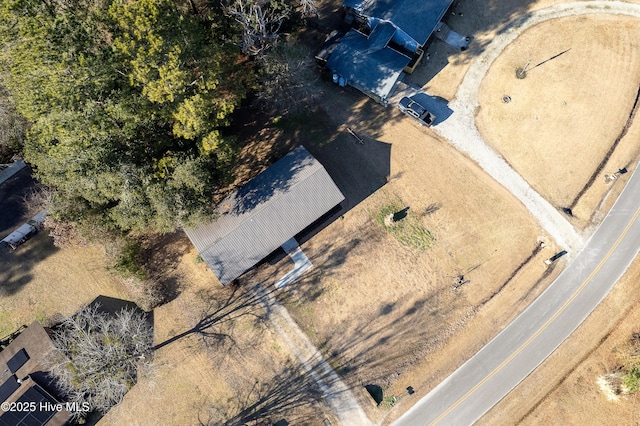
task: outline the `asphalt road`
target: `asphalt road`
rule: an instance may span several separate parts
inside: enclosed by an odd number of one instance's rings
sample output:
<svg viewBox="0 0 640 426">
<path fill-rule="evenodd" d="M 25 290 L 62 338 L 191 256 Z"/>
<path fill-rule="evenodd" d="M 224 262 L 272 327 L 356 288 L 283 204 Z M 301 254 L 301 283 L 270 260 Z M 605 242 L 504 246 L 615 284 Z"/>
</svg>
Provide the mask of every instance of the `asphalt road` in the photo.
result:
<svg viewBox="0 0 640 426">
<path fill-rule="evenodd" d="M 616 203 L 583 249 L 552 284 L 518 317 L 475 355 L 429 393 L 392 425 L 395 426 L 422 426 L 430 424 L 447 425 L 471 425 L 505 396 L 551 354 L 584 320 L 608 293 L 634 259 L 640 249 L 640 197 L 640 175 L 636 169 Z"/>
</svg>

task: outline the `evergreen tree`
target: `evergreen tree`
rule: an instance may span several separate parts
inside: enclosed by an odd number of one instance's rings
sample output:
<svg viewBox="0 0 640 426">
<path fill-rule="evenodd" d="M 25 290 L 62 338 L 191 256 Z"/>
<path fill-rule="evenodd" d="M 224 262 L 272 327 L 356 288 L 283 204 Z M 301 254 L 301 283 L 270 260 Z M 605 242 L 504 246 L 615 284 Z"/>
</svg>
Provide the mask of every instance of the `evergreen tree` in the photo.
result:
<svg viewBox="0 0 640 426">
<path fill-rule="evenodd" d="M 229 124 L 229 118 L 251 85 L 252 71 L 239 60 L 240 51 L 214 33 L 216 26 L 190 15 L 189 9 L 181 10 L 170 0 L 105 1 L 79 0 L 0 0 L 0 82 L 8 88 L 16 102 L 16 108 L 31 124 L 24 147 L 25 160 L 32 165 L 38 178 L 56 191 L 53 214 L 71 220 L 91 220 L 110 228 L 139 231 L 168 231 L 200 220 L 211 213 L 211 197 L 220 178 L 230 171 L 233 148 L 232 140 L 222 136 L 220 130 Z"/>
</svg>

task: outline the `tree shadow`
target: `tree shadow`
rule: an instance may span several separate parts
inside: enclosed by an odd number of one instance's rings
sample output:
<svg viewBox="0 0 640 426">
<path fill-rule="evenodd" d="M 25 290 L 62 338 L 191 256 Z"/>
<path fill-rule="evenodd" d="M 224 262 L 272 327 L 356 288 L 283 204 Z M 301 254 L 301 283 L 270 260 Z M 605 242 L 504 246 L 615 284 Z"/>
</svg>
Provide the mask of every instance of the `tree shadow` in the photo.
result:
<svg viewBox="0 0 640 426">
<path fill-rule="evenodd" d="M 0 239 L 4 238 L 14 230 L 31 218 L 31 212 L 28 205 L 25 200 L 28 196 L 36 187 L 37 183 L 31 175 L 31 171 L 29 167 L 25 167 L 4 182 L 0 184 Z"/>
<path fill-rule="evenodd" d="M 194 407 L 198 410 L 200 425 L 242 425 L 268 421 L 272 424 L 283 419 L 290 424 L 308 424 L 315 419 L 315 413 L 321 412 L 322 396 L 313 378 L 304 366 L 296 361 L 289 361 L 284 364 L 273 378 L 265 379 L 258 376 L 250 389 L 242 390 L 242 387 L 235 389 L 235 395 L 223 404 L 207 405 Z M 234 336 L 238 320 L 253 320 L 254 325 L 265 323 L 268 319 L 268 309 L 274 293 L 273 289 L 234 283 L 214 291 L 202 291 L 195 296 L 204 302 L 201 307 L 196 307 L 190 316 L 197 319 L 193 326 L 153 346 L 152 351 L 159 350 L 189 336 L 195 336 L 206 349 L 216 351 L 216 357 L 223 351 L 246 349 L 246 342 L 238 343 Z M 309 365 L 322 360 L 309 360 Z"/>
<path fill-rule="evenodd" d="M 54 246 L 51 238 L 44 232 L 40 231 L 39 233 L 14 250 L 4 244 L 0 244 L 0 283 L 0 296 L 7 297 L 17 293 L 32 280 L 33 276 L 30 271 L 41 261 L 56 253 L 58 249 Z M 29 167 L 25 167 L 0 185 L 0 239 L 5 237 L 30 219 L 33 214 L 26 199 L 38 184 L 33 178 Z"/>
<path fill-rule="evenodd" d="M 309 336 L 328 362 L 351 388 L 362 387 L 368 384 L 379 385 L 385 388 L 409 368 L 448 342 L 475 314 L 474 308 L 469 305 L 463 293 L 451 291 L 450 285 L 432 287 L 423 295 L 407 293 L 394 300 L 377 302 L 377 296 L 371 295 L 370 309 L 345 317 L 344 321 L 337 322 L 331 330 L 317 330 Z M 318 255 L 313 261 L 315 266 L 283 291 L 274 293 L 280 302 L 284 304 L 302 329 L 313 328 L 314 315 L 321 314 L 318 308 L 310 311 L 306 308 L 323 297 L 330 288 L 327 283 L 349 281 L 356 273 L 342 267 L 352 254 L 362 249 L 363 243 L 376 245 L 384 241 L 385 235 L 375 225 L 358 230 L 358 237 L 344 241 L 328 241 L 313 249 Z M 264 268 L 264 270 L 247 278 L 270 283 L 277 281 L 282 268 Z"/>
<path fill-rule="evenodd" d="M 202 407 L 199 411 L 199 421 L 202 426 L 216 425 L 279 424 L 308 424 L 322 422 L 317 416 L 317 410 L 305 410 L 305 408 L 312 407 L 322 404 L 322 393 L 316 384 L 316 379 L 327 380 L 326 376 L 322 375 L 314 378 L 302 364 L 298 363 L 287 362 L 273 380 L 262 382 L 258 379 L 249 391 L 237 394 L 224 404 L 224 410 L 219 406 L 209 407 Z M 320 360 L 308 360 L 308 366 L 316 372 L 321 370 L 315 367 Z"/>
<path fill-rule="evenodd" d="M 203 308 L 190 315 L 196 319 L 194 326 L 163 341 L 153 346 L 152 350 L 155 351 L 188 336 L 193 335 L 199 336 L 206 346 L 216 346 L 228 341 L 235 345 L 234 339 L 231 330 L 234 321 L 242 317 L 251 317 L 258 323 L 266 321 L 267 317 L 264 311 L 264 305 L 271 292 L 263 292 L 257 293 L 247 286 L 232 284 L 225 287 L 222 291 L 225 295 L 225 298 L 213 297 L 205 292 L 199 292 L 198 297 L 206 302 Z"/>
<path fill-rule="evenodd" d="M 346 212 L 386 184 L 390 176 L 391 144 L 375 139 L 380 133 L 374 129 L 378 126 L 372 123 L 379 118 L 382 123 L 386 120 L 384 110 L 371 103 L 361 105 L 357 115 L 348 121 L 337 125 L 332 117 L 322 108 L 314 107 L 310 113 L 293 113 L 281 119 L 287 138 L 304 147 L 326 170 L 346 198 L 341 204 L 343 208 L 342 215 Z M 347 129 L 352 129 L 362 142 L 355 138 Z M 274 187 L 279 188 L 281 179 L 275 179 Z M 342 108 L 344 104 L 335 104 L 336 109 Z"/>
<path fill-rule="evenodd" d="M 144 238 L 142 246 L 143 248 L 141 253 L 146 274 L 146 284 L 157 299 L 157 303 L 162 304 L 168 303 L 178 297 L 182 290 L 182 278 L 180 274 L 175 272 L 185 254 L 191 250 L 192 246 L 185 234 L 180 231 L 171 233 L 159 235 L 151 235 Z"/>
<path fill-rule="evenodd" d="M 36 265 L 57 252 L 59 249 L 54 246 L 52 238 L 41 231 L 15 250 L 11 250 L 8 246 L 0 246 L 0 264 L 2 264 L 2 268 L 0 268 L 0 297 L 6 297 L 11 296 L 20 292 L 22 288 L 32 281 L 33 277 L 32 271 Z"/>
<path fill-rule="evenodd" d="M 341 324 L 327 341 L 322 351 L 326 358 L 347 383 L 353 387 L 358 387 L 373 384 L 386 388 L 390 385 L 411 366 L 424 359 L 438 348 L 447 343 L 469 318 L 465 313 L 468 308 L 461 297 L 455 298 L 446 305 L 440 301 L 441 295 L 435 292 L 422 298 L 394 303 L 391 308 L 388 304 L 384 307 L 389 313 L 381 315 L 369 315 L 367 320 L 358 321 L 357 326 Z"/>
<path fill-rule="evenodd" d="M 530 17 L 529 7 L 535 3 L 531 0 L 519 1 L 493 1 L 467 0 L 465 1 L 454 1 L 443 19 L 444 23 L 454 31 L 467 36 L 471 39 L 468 50 L 464 51 L 432 37 L 425 51 L 425 57 L 414 74 L 407 77 L 407 81 L 420 86 L 424 86 L 443 70 L 448 65 L 462 65 L 469 64 L 486 49 L 493 39 L 486 34 L 494 32 L 498 35 L 502 34 L 512 27 L 518 27 Z"/>
<path fill-rule="evenodd" d="M 292 184 L 298 181 L 297 175 L 306 168 L 310 166 L 313 159 L 309 157 L 304 150 L 293 150 L 266 170 L 241 187 L 221 203 L 220 208 L 222 214 L 229 213 L 236 215 L 240 215 L 252 211 L 261 204 L 270 199 L 277 193 L 284 193 L 290 190 Z"/>
<path fill-rule="evenodd" d="M 364 243 L 375 243 L 382 236 L 373 228 L 359 232 L 358 236 L 338 242 L 333 241 L 324 243 L 313 251 L 320 254 L 315 258 L 310 258 L 314 266 L 281 291 L 276 290 L 273 286 L 284 274 L 293 268 L 293 261 L 281 250 L 275 252 L 256 267 L 246 273 L 235 282 L 239 285 L 248 286 L 252 283 L 259 282 L 272 293 L 277 296 L 278 300 L 289 306 L 299 306 L 301 302 L 311 302 L 323 295 L 325 288 L 322 283 L 332 279 L 336 273 L 335 271 L 345 262 L 353 251 L 358 249 Z M 312 229 L 295 237 L 300 242 L 307 241 L 324 227 L 320 226 Z M 341 279 L 347 279 L 352 275 L 348 272 L 342 271 Z M 327 221 L 335 220 L 331 216 Z"/>
</svg>

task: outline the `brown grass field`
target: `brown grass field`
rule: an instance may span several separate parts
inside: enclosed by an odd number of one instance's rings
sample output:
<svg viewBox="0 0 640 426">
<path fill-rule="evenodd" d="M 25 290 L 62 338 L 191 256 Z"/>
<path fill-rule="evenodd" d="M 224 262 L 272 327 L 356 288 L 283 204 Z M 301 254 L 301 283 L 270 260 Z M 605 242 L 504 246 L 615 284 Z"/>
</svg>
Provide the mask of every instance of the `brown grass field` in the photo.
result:
<svg viewBox="0 0 640 426">
<path fill-rule="evenodd" d="M 564 264 L 548 269 L 542 261 L 558 250 L 520 203 L 466 157 L 392 108 L 383 109 L 353 91 L 326 84 L 321 86 L 327 95 L 312 116 L 296 116 L 278 125 L 262 117 L 248 124 L 240 137 L 247 143 L 240 157 L 249 164 L 238 179 L 243 180 L 268 164 L 265 152 L 277 157 L 302 142 L 325 166 L 347 197 L 347 212 L 301 244 L 315 267 L 278 295 L 298 323 L 351 388 L 372 421 L 387 424 L 399 416 L 489 340 L 548 286 Z M 227 420 L 234 424 L 250 424 L 261 416 L 272 423 L 284 419 L 290 424 L 321 425 L 324 418 L 337 422 L 289 348 L 264 317 L 264 311 L 245 290 L 258 280 L 269 286 L 292 267 L 289 258 L 272 259 L 247 274 L 232 288 L 221 288 L 181 233 L 149 242 L 148 262 L 152 277 L 175 289 L 175 298 L 154 311 L 156 345 L 168 342 L 156 351 L 154 363 L 124 399 L 103 418 L 101 424 L 218 424 Z M 639 86 L 638 23 L 630 18 L 594 17 L 561 19 L 526 31 L 496 62 L 481 86 L 478 126 L 490 143 L 540 192 L 556 205 L 567 204 L 581 190 L 625 124 Z M 482 419 L 480 424 L 598 424 L 639 422 L 636 396 L 613 404 L 600 394 L 594 379 L 612 364 L 611 351 L 629 338 L 640 315 L 635 306 L 640 265 L 636 262 L 613 292 L 568 341 L 514 391 Z M 98 248 L 56 250 L 43 234 L 13 253 L 3 254 L 0 331 L 9 332 L 34 318 L 43 320 L 58 312 L 68 315 L 100 294 L 132 299 L 130 289 L 105 269 L 107 263 Z M 475 0 L 464 3 L 464 16 L 452 16 L 450 24 L 461 33 L 473 34 L 475 47 L 461 54 L 436 41 L 430 48 L 432 59 L 420 66 L 411 80 L 418 81 L 434 76 L 426 85 L 429 93 L 451 99 L 476 51 L 489 41 L 509 18 L 556 2 L 523 3 L 515 0 L 488 3 Z M 584 228 L 600 219 L 624 184 L 624 178 L 605 186 L 603 174 L 638 160 L 638 124 L 634 122 L 602 171 L 575 206 L 575 224 Z M 409 234 L 422 248 L 403 243 L 376 218 L 391 206 L 409 206 Z M 530 72 L 524 80 L 515 79 L 515 67 L 542 60 L 571 46 L 571 51 Z M 397 399 L 392 409 L 386 403 L 377 408 L 363 388 L 368 384 L 382 385 L 385 397 Z M 347 125 L 365 140 L 361 146 L 344 130 Z M 499 98 L 508 93 L 514 101 L 504 105 Z"/>
<path fill-rule="evenodd" d="M 494 63 L 484 79 L 479 94 L 480 109 L 477 115 L 477 123 L 486 140 L 539 192 L 554 205 L 571 207 L 582 225 L 588 224 L 594 211 L 611 186 L 605 183 L 604 176 L 632 164 L 640 151 L 636 131 L 626 135 L 612 154 L 608 154 L 617 137 L 628 124 L 640 83 L 640 21 L 634 18 L 609 15 L 565 18 L 549 21 L 526 31 L 513 43 L 509 45 Z M 593 183 L 589 196 L 574 202 L 606 156 L 610 156 Z M 530 62 L 529 70 L 523 79 L 516 78 L 516 69 L 525 67 Z M 566 53 L 537 67 L 535 65 L 568 49 Z M 501 100 L 504 95 L 510 96 L 511 102 L 505 103 Z"/>
<path fill-rule="evenodd" d="M 494 326 L 512 317 L 525 306 L 529 297 L 543 289 L 550 279 L 539 280 L 545 273 L 543 260 L 555 252 L 552 244 L 533 256 L 514 278 L 509 278 L 538 246 L 538 237 L 546 238 L 519 203 L 467 159 L 408 120 L 395 119 L 380 129 L 369 129 L 362 125 L 353 128 L 366 139 L 364 146 L 340 139 L 334 142 L 336 151 L 359 150 L 359 157 L 352 167 L 367 163 L 367 153 L 378 143 L 391 143 L 390 182 L 302 246 L 315 268 L 301 278 L 283 297 L 294 317 L 353 388 L 362 390 L 365 384 L 378 384 L 384 388 L 387 396 L 396 396 L 402 405 L 407 386 L 412 386 L 418 395 L 428 389 L 496 332 Z M 376 222 L 375 217 L 381 209 L 394 202 L 410 208 L 410 212 L 434 237 L 431 246 L 423 252 L 403 245 Z M 373 407 L 367 395 L 361 390 L 362 405 L 368 409 L 371 418 L 379 420 L 388 415 L 388 409 Z M 452 287 L 459 274 L 470 280 L 455 292 Z M 479 316 L 493 319 L 490 327 L 476 327 Z M 290 261 L 284 260 L 287 265 L 277 272 L 267 267 L 269 277 L 283 273 Z M 366 122 L 351 110 L 352 123 Z M 439 357 L 445 348 L 449 356 Z M 470 326 L 475 333 L 465 333 Z"/>
<path fill-rule="evenodd" d="M 0 254 L 0 261 L 3 266 L 0 271 L 0 337 L 7 335 L 23 324 L 29 324 L 35 319 L 42 321 L 58 313 L 67 316 L 100 295 L 122 298 L 128 298 L 128 292 L 121 280 L 106 271 L 107 264 L 100 249 L 92 246 L 74 249 L 60 250 L 53 247 L 51 239 L 45 234 L 41 233 L 14 252 L 2 250 Z"/>
<path fill-rule="evenodd" d="M 205 266 L 194 262 L 197 254 L 194 249 L 187 249 L 178 255 L 179 260 L 171 273 L 184 285 L 182 293 L 174 300 L 154 310 L 155 344 L 163 346 L 156 351 L 152 367 L 126 396 L 123 402 L 108 413 L 100 423 L 110 425 L 133 424 L 140 425 L 159 424 L 220 424 L 228 420 L 233 424 L 251 424 L 254 418 L 268 419 L 272 423 L 285 418 L 293 424 L 309 424 L 310 419 L 321 418 L 333 419 L 286 345 L 265 319 L 263 309 L 241 288 L 222 288 Z M 193 331 L 199 325 L 203 326 L 199 331 Z"/>
</svg>

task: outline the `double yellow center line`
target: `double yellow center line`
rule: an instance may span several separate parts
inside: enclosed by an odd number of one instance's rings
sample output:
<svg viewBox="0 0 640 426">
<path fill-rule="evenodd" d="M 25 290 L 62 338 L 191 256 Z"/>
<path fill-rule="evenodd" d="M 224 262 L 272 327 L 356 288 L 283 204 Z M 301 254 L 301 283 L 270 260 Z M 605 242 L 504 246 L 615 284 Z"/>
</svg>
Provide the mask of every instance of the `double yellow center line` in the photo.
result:
<svg viewBox="0 0 640 426">
<path fill-rule="evenodd" d="M 637 219 L 640 215 L 640 208 L 638 208 L 632 218 L 626 226 L 616 241 L 597 266 L 573 294 L 552 317 L 551 317 L 530 337 L 515 351 L 499 365 L 453 404 L 445 411 L 438 416 L 430 425 L 434 425 L 438 423 L 467 399 L 477 390 L 522 352 L 526 348 L 557 319 L 583 290 L 600 270 L 616 250 Z"/>
</svg>

